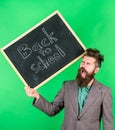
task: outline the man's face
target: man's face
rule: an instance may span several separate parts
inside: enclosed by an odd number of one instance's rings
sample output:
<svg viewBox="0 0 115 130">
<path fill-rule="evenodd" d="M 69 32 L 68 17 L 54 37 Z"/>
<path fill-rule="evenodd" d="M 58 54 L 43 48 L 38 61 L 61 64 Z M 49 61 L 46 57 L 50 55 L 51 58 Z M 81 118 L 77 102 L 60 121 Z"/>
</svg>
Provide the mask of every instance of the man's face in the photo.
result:
<svg viewBox="0 0 115 130">
<path fill-rule="evenodd" d="M 98 67 L 96 67 L 96 59 L 92 57 L 86 56 L 83 57 L 82 62 L 81 61 L 80 68 L 84 68 L 85 71 L 82 71 L 81 76 L 82 78 L 85 78 L 86 77 L 86 72 L 89 74 L 95 74 L 97 71 L 98 70 Z M 85 72 L 85 71 L 87 71 Z"/>
<path fill-rule="evenodd" d="M 80 67 L 78 71 L 77 80 L 79 85 L 82 86 L 87 86 L 89 82 L 93 79 L 94 75 L 99 69 L 99 67 L 96 67 L 96 59 L 92 57 L 86 56 L 84 56 L 80 65 Z"/>
</svg>

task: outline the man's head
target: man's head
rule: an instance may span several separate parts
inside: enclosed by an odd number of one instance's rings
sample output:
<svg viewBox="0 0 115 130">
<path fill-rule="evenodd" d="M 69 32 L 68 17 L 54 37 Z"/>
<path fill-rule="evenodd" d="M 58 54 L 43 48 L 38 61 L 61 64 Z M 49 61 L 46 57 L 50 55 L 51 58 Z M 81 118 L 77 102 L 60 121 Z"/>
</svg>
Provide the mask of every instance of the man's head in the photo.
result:
<svg viewBox="0 0 115 130">
<path fill-rule="evenodd" d="M 89 50 L 88 48 L 82 58 L 82 63 L 81 61 L 80 67 L 78 71 L 77 80 L 79 86 L 87 86 L 89 83 L 94 77 L 94 76 L 99 70 L 101 66 L 102 61 L 104 61 L 104 57 L 101 53 L 100 55 L 100 51 L 96 49 L 89 48 Z"/>
</svg>

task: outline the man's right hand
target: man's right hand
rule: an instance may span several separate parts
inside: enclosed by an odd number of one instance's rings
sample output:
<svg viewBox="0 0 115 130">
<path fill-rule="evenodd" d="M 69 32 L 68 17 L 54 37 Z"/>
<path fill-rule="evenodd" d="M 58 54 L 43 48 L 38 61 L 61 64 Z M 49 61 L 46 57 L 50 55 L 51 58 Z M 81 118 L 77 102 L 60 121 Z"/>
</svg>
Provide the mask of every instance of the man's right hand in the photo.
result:
<svg viewBox="0 0 115 130">
<path fill-rule="evenodd" d="M 39 99 L 39 94 L 34 88 L 30 88 L 30 86 L 25 86 L 24 88 L 26 93 L 29 97 L 33 97 L 34 98 Z"/>
</svg>

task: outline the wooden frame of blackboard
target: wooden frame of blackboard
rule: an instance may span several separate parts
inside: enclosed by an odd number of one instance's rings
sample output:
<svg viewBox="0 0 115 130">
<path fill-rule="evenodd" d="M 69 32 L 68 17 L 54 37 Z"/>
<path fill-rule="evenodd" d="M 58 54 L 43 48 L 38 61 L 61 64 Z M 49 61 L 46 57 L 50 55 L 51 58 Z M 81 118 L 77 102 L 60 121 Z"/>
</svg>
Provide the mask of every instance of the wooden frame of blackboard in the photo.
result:
<svg viewBox="0 0 115 130">
<path fill-rule="evenodd" d="M 71 65 L 75 62 L 82 56 L 85 51 L 86 48 L 85 47 L 81 41 L 78 37 L 74 32 L 72 29 L 65 20 L 63 16 L 58 12 L 60 11 L 55 11 L 55 12 L 43 20 L 27 31 L 11 42 L 7 45 L 1 49 L 2 54 L 3 54 L 10 64 L 14 70 L 17 74 L 24 84 L 24 85 L 28 85 L 30 86 L 23 76 L 19 71 L 16 66 L 13 62 L 13 60 L 11 60 L 8 54 L 10 52 L 12 51 L 10 49 L 8 53 L 7 51 L 8 49 L 14 45 L 19 41 L 27 36 L 32 32 L 38 28 L 42 25 L 46 23 L 47 23 L 48 20 L 52 19 L 52 17 L 56 16 L 54 15 L 58 16 L 62 23 L 61 24 L 63 23 L 64 25 L 65 30 L 67 28 L 69 31 L 68 36 L 71 35 L 72 35 L 79 45 L 82 51 L 83 52 L 79 52 L 82 54 L 78 54 L 80 55 L 75 57 L 74 58 L 59 69 L 55 72 L 49 76 L 39 83 L 36 84 L 35 82 L 36 85 L 33 85 L 32 88 L 36 89 L 42 86 L 43 85 L 58 74 Z M 58 47 L 58 53 L 60 50 L 64 55 L 64 52 L 62 52 L 64 50 L 61 50 L 61 48 L 57 46 L 54 47 Z M 44 32 L 47 36 L 47 33 L 45 29 L 43 28 L 42 28 Z M 49 47 L 49 50 L 47 48 L 47 52 L 48 51 L 51 51 Z M 59 40 L 55 38 L 54 40 L 57 41 L 55 40 Z M 50 34 L 53 35 L 53 33 Z M 38 57 L 40 58 L 39 55 Z"/>
</svg>

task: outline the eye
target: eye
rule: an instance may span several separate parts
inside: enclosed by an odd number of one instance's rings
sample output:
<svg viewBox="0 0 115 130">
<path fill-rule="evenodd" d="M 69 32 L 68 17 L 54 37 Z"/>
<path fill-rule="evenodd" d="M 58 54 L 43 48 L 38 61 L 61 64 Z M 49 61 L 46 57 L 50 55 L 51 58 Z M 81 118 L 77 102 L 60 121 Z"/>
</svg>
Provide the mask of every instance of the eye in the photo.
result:
<svg viewBox="0 0 115 130">
<path fill-rule="evenodd" d="M 87 63 L 87 65 L 90 65 L 90 63 Z"/>
<path fill-rule="evenodd" d="M 80 63 L 84 64 L 86 62 L 83 61 Z"/>
</svg>

